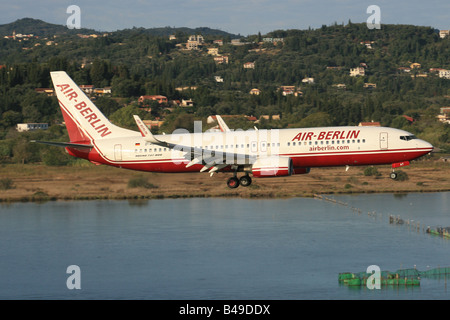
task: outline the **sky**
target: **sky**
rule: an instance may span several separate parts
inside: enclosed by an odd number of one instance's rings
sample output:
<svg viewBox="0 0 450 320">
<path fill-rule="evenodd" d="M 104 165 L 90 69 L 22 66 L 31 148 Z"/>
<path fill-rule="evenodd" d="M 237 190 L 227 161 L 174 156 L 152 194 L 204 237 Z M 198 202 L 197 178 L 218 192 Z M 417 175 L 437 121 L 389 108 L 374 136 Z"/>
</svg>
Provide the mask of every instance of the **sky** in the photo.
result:
<svg viewBox="0 0 450 320">
<path fill-rule="evenodd" d="M 450 29 L 450 0 L 383 0 L 379 1 L 367 0 L 221 0 L 115 0 L 103 1 L 81 0 L 0 0 L 0 24 L 6 24 L 25 17 L 39 19 L 51 23 L 65 25 L 72 12 L 67 13 L 67 8 L 72 5 L 76 5 L 81 9 L 80 20 L 81 27 L 94 29 L 98 31 L 113 31 L 136 27 L 152 28 L 157 27 L 208 27 L 244 36 L 259 33 L 264 34 L 276 30 L 319 28 L 323 25 L 346 24 L 350 21 L 356 23 L 365 23 L 374 12 L 367 13 L 367 8 L 371 5 L 377 5 L 380 9 L 380 24 L 407 24 L 433 27 L 437 29 Z"/>
</svg>

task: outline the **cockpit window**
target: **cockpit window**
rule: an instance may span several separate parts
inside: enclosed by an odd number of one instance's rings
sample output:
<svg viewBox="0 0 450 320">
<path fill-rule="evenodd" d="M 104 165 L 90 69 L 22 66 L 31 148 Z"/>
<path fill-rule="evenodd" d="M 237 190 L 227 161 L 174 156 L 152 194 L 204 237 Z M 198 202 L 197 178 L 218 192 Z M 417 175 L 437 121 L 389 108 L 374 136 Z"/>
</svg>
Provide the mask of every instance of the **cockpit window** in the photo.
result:
<svg viewBox="0 0 450 320">
<path fill-rule="evenodd" d="M 409 135 L 407 136 L 400 136 L 401 141 L 402 140 L 409 141 L 415 139 L 417 139 L 417 137 L 413 135 Z"/>
</svg>

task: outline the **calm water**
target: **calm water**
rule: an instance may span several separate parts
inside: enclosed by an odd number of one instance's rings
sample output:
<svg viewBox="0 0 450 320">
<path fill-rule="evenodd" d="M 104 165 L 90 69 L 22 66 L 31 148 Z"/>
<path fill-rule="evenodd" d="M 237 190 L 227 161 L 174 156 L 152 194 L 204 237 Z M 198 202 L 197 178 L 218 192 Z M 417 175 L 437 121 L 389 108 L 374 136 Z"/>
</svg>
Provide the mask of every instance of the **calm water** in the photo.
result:
<svg viewBox="0 0 450 320">
<path fill-rule="evenodd" d="M 289 299 L 448 299 L 450 295 L 445 280 L 422 279 L 420 287 L 373 290 L 349 288 L 338 284 L 338 273 L 365 271 L 369 265 L 379 265 L 382 271 L 416 267 L 420 270 L 450 265 L 450 241 L 424 233 L 423 226 L 450 226 L 450 192 L 398 196 L 384 194 L 349 196 L 329 196 L 349 205 L 344 205 L 321 200 L 300 198 L 284 200 L 211 199 L 156 200 L 138 202 L 118 201 L 51 202 L 43 204 L 23 203 L 0 206 L 0 299 Z M 65 272 L 69 265 L 78 265 L 81 271 L 81 290 L 69 290 L 65 283 L 70 274 Z M 419 232 L 409 226 L 389 224 L 389 213 L 420 224 Z M 360 209 L 361 213 L 355 212 L 352 207 Z"/>
</svg>

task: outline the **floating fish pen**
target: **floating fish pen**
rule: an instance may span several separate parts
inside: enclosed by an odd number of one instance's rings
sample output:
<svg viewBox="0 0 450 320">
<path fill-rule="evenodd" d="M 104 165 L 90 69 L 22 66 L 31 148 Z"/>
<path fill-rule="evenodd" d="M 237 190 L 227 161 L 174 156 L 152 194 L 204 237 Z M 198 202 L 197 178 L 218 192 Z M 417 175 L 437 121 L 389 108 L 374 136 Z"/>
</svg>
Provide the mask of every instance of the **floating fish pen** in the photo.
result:
<svg viewBox="0 0 450 320">
<path fill-rule="evenodd" d="M 421 278 L 438 279 L 445 278 L 450 275 L 450 267 L 440 267 L 424 271 L 420 271 L 414 268 L 410 269 L 400 269 L 395 272 L 383 271 L 380 272 L 380 285 L 385 286 L 420 286 L 420 282 Z M 338 277 L 339 283 L 349 286 L 366 286 L 368 278 L 374 275 L 366 272 L 352 273 L 347 272 L 345 273 L 340 273 Z"/>
<path fill-rule="evenodd" d="M 432 235 L 439 236 L 448 239 L 450 239 L 450 227 L 439 227 L 433 228 L 427 227 L 426 232 Z"/>
<path fill-rule="evenodd" d="M 450 267 L 441 267 L 439 268 L 431 269 L 426 271 L 420 272 L 420 276 L 423 278 L 436 279 L 447 279 L 447 277 L 450 277 Z"/>
<path fill-rule="evenodd" d="M 417 272 L 405 272 L 405 270 L 399 270 L 394 273 L 388 271 L 384 271 L 380 272 L 380 286 L 420 286 L 420 277 Z M 339 273 L 339 282 L 345 285 L 350 286 L 366 286 L 368 278 L 373 275 L 365 272 L 361 272 L 359 273 Z"/>
</svg>

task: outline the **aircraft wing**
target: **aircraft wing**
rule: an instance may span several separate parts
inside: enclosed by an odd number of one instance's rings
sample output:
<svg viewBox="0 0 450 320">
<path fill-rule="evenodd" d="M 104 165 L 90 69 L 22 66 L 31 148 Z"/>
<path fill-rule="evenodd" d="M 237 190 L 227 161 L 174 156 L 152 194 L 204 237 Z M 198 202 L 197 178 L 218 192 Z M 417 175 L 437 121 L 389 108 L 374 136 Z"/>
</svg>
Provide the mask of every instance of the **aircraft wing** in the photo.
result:
<svg viewBox="0 0 450 320">
<path fill-rule="evenodd" d="M 164 141 L 156 138 L 138 116 L 134 114 L 134 118 L 141 133 L 145 140 L 153 144 L 180 151 L 185 153 L 184 158 L 191 161 L 186 166 L 186 168 L 196 164 L 202 164 L 203 167 L 200 172 L 208 171 L 211 175 L 229 166 L 248 165 L 254 162 L 256 158 L 256 156 L 245 154 L 240 154 L 200 148 L 189 146 L 185 146 Z"/>
</svg>

